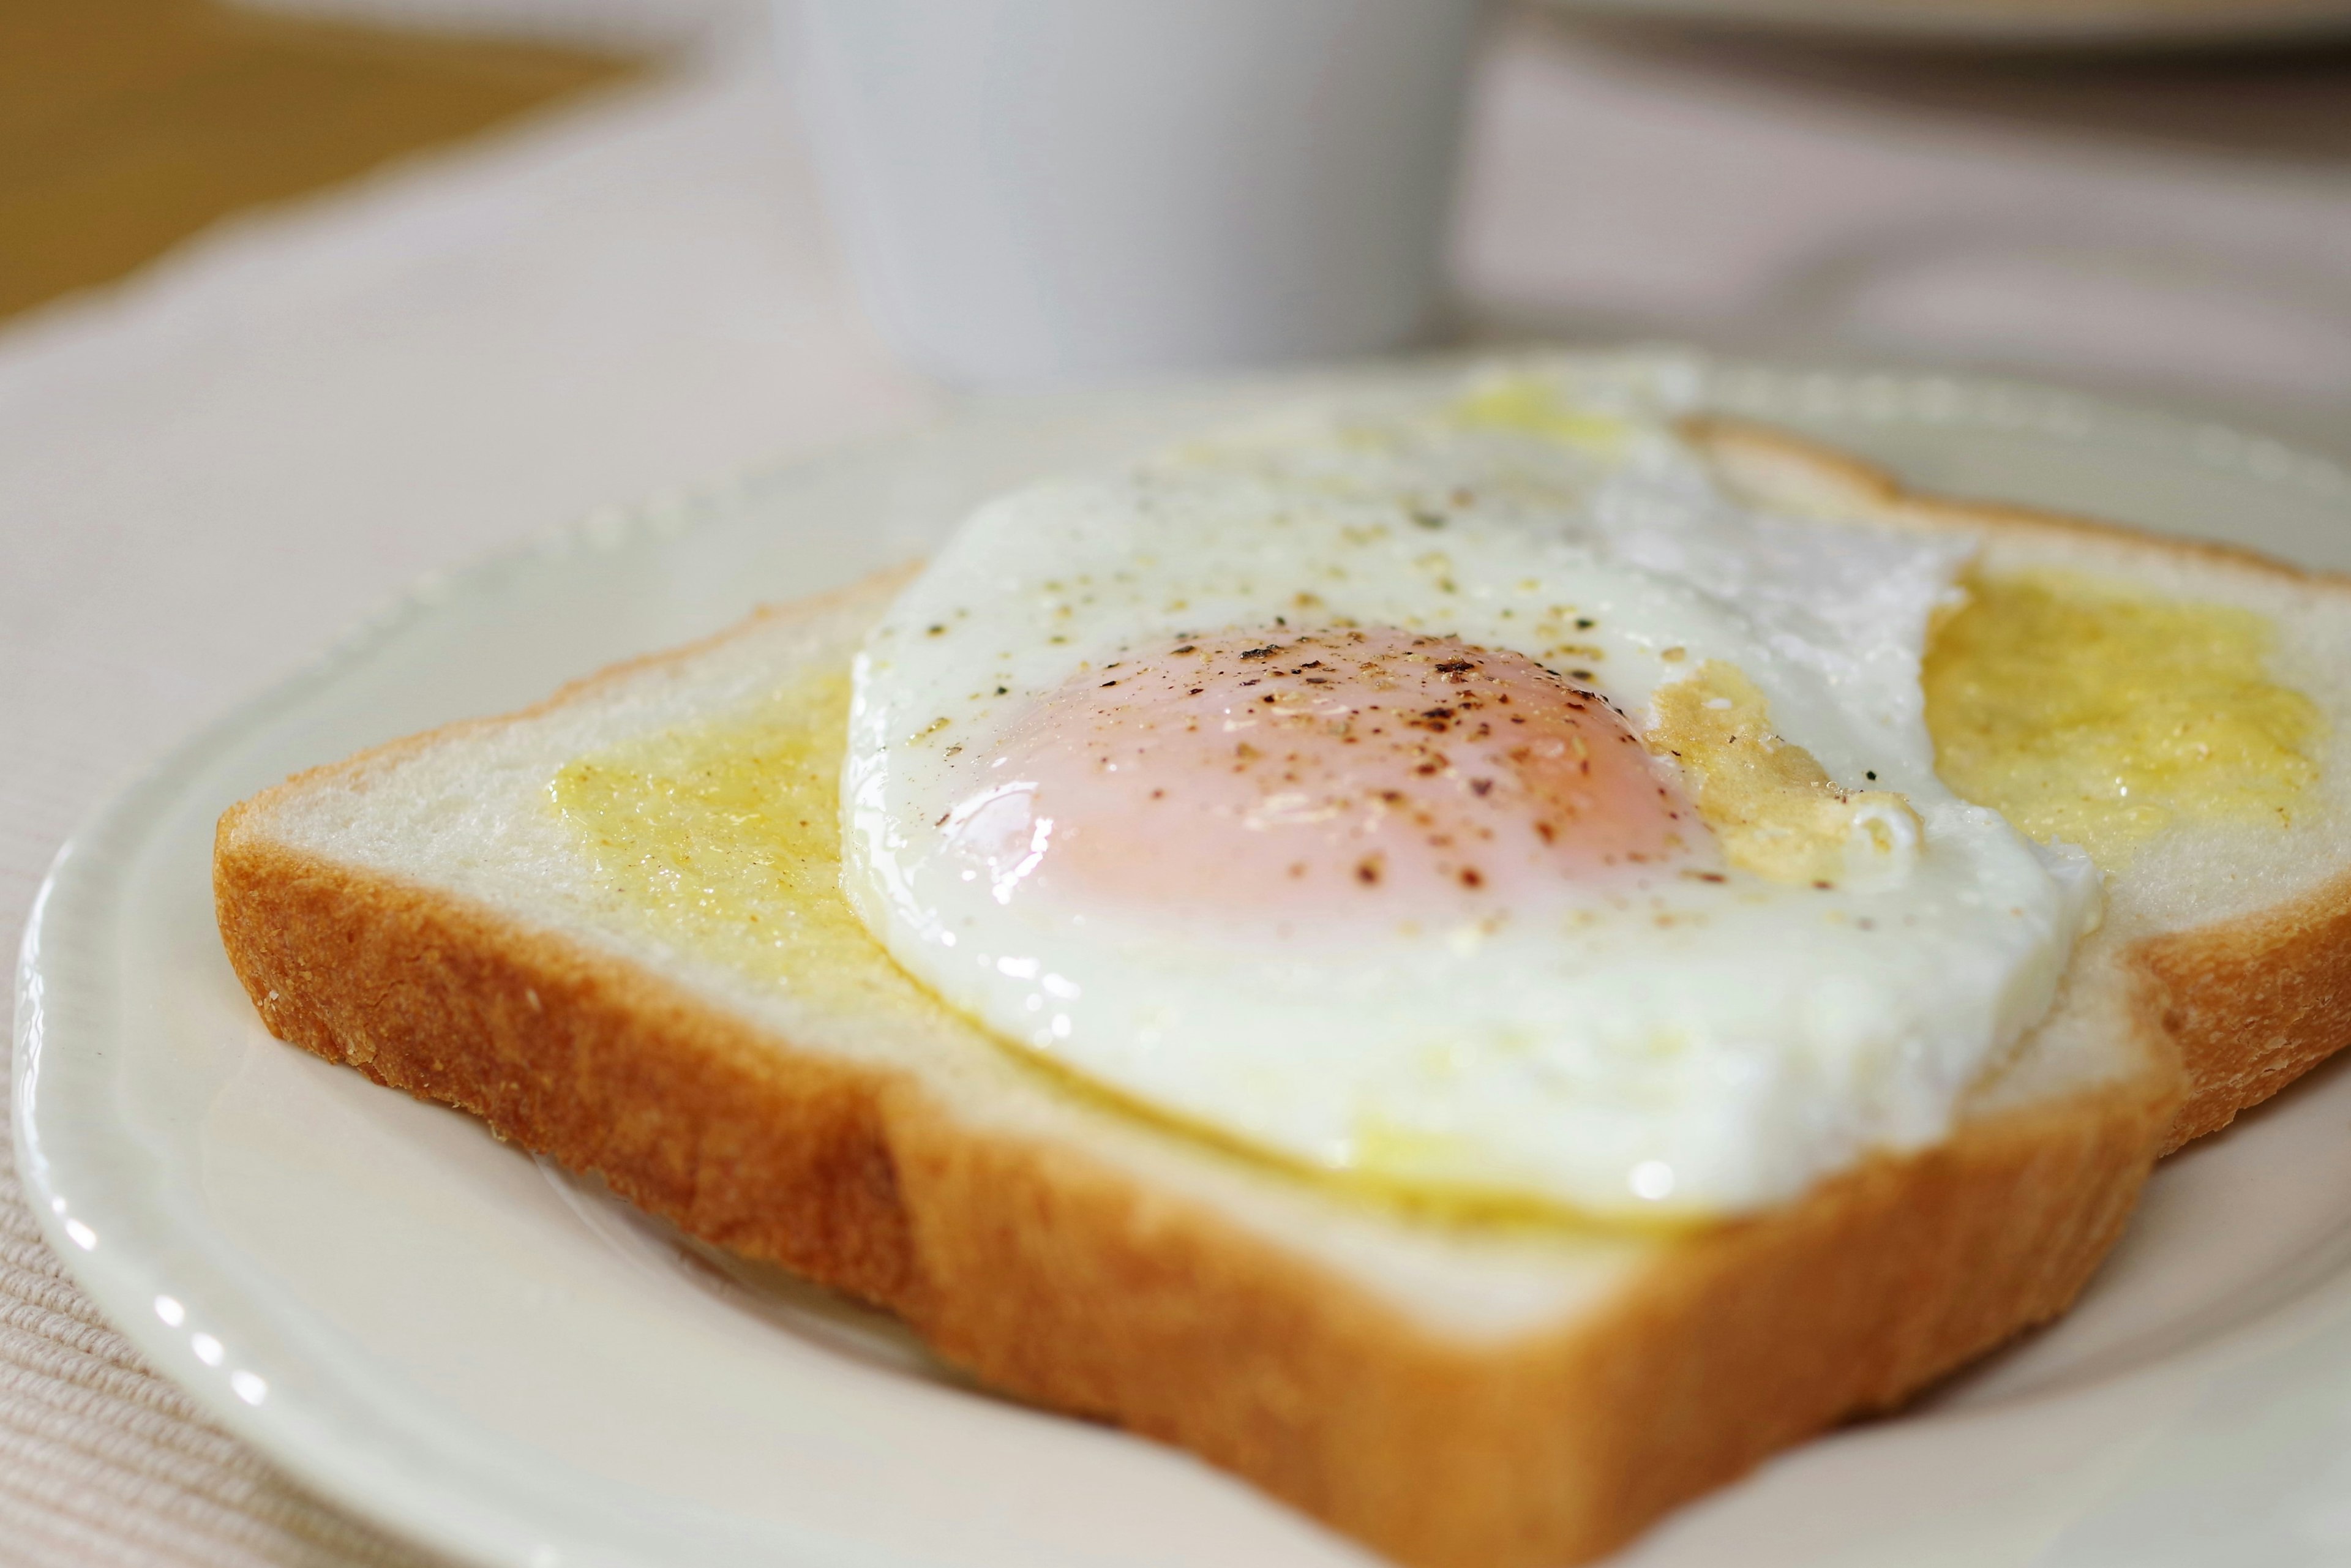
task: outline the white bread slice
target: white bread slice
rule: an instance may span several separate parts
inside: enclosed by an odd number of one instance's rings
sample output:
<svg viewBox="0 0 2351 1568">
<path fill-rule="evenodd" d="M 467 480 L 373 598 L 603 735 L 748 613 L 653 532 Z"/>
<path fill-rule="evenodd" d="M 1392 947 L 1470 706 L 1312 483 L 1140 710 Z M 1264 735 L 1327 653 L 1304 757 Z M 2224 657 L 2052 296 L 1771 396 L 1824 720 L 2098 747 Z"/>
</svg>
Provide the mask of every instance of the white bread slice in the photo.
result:
<svg viewBox="0 0 2351 1568">
<path fill-rule="evenodd" d="M 1673 1506 L 1845 1416 L 1886 1406 L 2070 1302 L 2120 1231 L 2157 1153 L 2259 1099 L 2340 1044 L 2351 985 L 2351 588 L 2244 557 L 2032 514 L 1917 500 L 1863 466 L 1749 426 L 1693 425 L 1730 481 L 1789 506 L 1893 524 L 1980 530 L 1997 564 L 2058 561 L 2271 613 L 2281 627 L 2279 678 L 2317 699 L 2331 725 L 2317 809 L 2272 845 L 2198 832 L 2150 847 L 2115 890 L 2108 924 L 2082 947 L 2054 1013 L 1971 1096 L 1953 1137 L 1917 1155 L 1877 1157 L 1777 1211 L 1676 1237 L 1419 1214 L 1323 1189 L 1112 1108 L 1029 1067 L 922 994 L 869 943 L 804 995 L 664 936 L 601 884 L 545 800 L 557 768 L 622 741 L 738 710 L 801 673 L 840 668 L 894 580 L 768 612 L 707 643 L 603 673 L 520 715 L 454 726 L 305 774 L 232 810 L 221 821 L 214 873 L 221 932 L 237 971 L 274 1033 L 387 1083 L 463 1108 L 698 1235 L 888 1307 L 990 1385 L 1185 1446 L 1406 1563 L 1533 1568 L 1601 1554 Z M 811 924 L 851 918 L 812 897 Z"/>
</svg>

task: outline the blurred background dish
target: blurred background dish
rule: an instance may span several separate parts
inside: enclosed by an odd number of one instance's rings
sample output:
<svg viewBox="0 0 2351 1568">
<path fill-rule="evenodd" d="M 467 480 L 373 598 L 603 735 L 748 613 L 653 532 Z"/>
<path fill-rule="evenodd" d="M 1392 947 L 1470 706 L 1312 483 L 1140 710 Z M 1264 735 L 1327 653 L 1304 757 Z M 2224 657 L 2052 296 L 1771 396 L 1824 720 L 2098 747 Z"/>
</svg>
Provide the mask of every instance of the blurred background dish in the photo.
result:
<svg viewBox="0 0 2351 1568">
<path fill-rule="evenodd" d="M 2060 49 L 2182 48 L 2220 44 L 2281 43 L 2351 35 L 2351 5 L 2342 0 L 1547 0 L 1565 13 L 1734 27 L 1837 40 Z"/>
<path fill-rule="evenodd" d="M 2262 427 L 2341 453 L 2351 452 L 2351 50 L 2341 47 L 2058 54 L 1833 45 L 1813 37 L 1595 21 L 1549 5 L 1504 14 L 1475 91 L 1451 284 L 1465 328 L 1483 341 L 1541 334 L 1584 340 L 1669 336 L 1742 351 L 1959 368 L 2056 379 Z"/>
</svg>

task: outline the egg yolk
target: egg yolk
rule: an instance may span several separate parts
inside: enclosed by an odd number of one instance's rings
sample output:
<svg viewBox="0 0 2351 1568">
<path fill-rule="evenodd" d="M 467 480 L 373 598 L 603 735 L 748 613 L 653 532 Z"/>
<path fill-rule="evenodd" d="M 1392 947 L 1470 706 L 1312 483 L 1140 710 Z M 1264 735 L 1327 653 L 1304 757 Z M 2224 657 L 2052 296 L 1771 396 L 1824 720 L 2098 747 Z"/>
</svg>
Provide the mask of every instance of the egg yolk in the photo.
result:
<svg viewBox="0 0 2351 1568">
<path fill-rule="evenodd" d="M 1898 793 L 1882 790 L 1851 790 L 1837 785 L 1810 753 L 1773 732 L 1764 695 L 1733 665 L 1709 659 L 1688 678 L 1659 689 L 1655 700 L 1656 721 L 1646 737 L 1651 748 L 1676 758 L 1692 785 L 1698 811 L 1732 865 L 1776 882 L 1828 888 L 1856 873 L 1865 879 L 1906 870 L 1920 841 L 1923 829 L 1917 812 Z"/>
<path fill-rule="evenodd" d="M 1386 627 L 1314 632 L 1241 631 L 1195 638 L 1083 673 L 1017 720 L 984 760 L 985 781 L 941 821 L 954 850 L 983 866 L 999 903 L 1034 896 L 1078 909 L 1107 900 L 1151 911 L 1330 915 L 1353 909 L 1389 919 L 1479 918 L 1545 889 L 1620 876 L 1695 853 L 1689 802 L 1610 703 L 1519 654 Z"/>
</svg>

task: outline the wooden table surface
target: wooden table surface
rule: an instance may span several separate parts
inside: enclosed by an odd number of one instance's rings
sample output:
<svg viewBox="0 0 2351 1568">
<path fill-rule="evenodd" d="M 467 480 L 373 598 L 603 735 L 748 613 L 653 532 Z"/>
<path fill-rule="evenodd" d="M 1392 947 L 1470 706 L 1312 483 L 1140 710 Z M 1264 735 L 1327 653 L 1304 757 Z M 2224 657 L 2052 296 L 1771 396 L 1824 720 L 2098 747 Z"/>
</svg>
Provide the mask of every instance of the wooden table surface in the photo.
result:
<svg viewBox="0 0 2351 1568">
<path fill-rule="evenodd" d="M 344 180 L 404 153 L 463 137 L 566 95 L 614 81 L 639 68 L 622 57 L 537 44 L 373 28 L 192 0 L 5 0 L 0 6 L 0 318 L 83 286 L 111 281 L 225 214 Z"/>
</svg>

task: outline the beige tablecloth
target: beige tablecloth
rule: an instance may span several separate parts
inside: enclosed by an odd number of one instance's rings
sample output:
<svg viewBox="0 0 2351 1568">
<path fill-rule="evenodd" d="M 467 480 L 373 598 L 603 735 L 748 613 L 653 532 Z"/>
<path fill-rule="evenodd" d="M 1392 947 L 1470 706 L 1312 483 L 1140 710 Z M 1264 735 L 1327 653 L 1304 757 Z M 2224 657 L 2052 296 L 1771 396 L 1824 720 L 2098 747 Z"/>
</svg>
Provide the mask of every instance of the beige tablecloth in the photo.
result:
<svg viewBox="0 0 2351 1568">
<path fill-rule="evenodd" d="M 120 290 L 36 314 L 0 332 L 0 904 L 14 925 L 57 845 L 105 788 L 310 651 L 408 578 L 588 509 L 925 417 L 940 399 L 894 366 L 853 308 L 817 214 L 778 78 L 763 48 L 735 47 L 702 69 L 214 235 Z M 1571 32 L 1523 16 L 1500 27 L 1482 82 L 1456 256 L 1463 328 L 1473 334 L 1666 335 L 1790 354 L 1924 360 L 2036 372 L 2220 413 L 2351 455 L 2351 59 L 2074 68 L 1882 60 Z M 413 1561 L 404 1550 L 302 1495 L 138 1364 L 44 1249 L 10 1173 L 0 1173 L 0 1563 L 364 1564 Z"/>
</svg>

